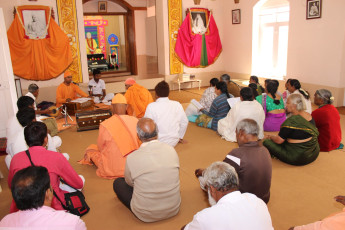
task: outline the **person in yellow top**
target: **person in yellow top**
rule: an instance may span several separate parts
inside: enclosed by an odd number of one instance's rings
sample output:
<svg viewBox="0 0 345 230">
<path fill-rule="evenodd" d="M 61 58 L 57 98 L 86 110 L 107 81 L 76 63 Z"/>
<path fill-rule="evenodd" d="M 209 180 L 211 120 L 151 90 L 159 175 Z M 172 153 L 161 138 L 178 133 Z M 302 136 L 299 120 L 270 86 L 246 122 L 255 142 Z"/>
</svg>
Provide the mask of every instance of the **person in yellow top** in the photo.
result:
<svg viewBox="0 0 345 230">
<path fill-rule="evenodd" d="M 88 97 L 88 94 L 82 91 L 76 84 L 72 83 L 72 76 L 70 72 L 71 71 L 65 71 L 64 76 L 64 82 L 59 85 L 56 92 L 56 107 L 60 107 L 63 103 L 69 102 L 77 98 L 78 98 L 78 94 L 82 97 Z"/>
<path fill-rule="evenodd" d="M 93 163 L 98 167 L 96 174 L 100 177 L 111 179 L 124 176 L 125 165 L 127 156 L 133 151 L 139 148 L 141 142 L 138 139 L 136 128 L 138 119 L 132 116 L 126 115 L 127 103 L 125 97 L 121 94 L 116 94 L 112 100 L 112 110 L 113 116 L 101 123 L 99 129 L 99 134 L 97 142 L 97 145 L 93 144 L 88 147 L 85 152 L 84 157 L 79 163 L 92 165 Z"/>
<path fill-rule="evenodd" d="M 138 118 L 142 118 L 145 114 L 146 108 L 153 100 L 151 93 L 144 87 L 136 83 L 136 81 L 132 78 L 128 78 L 125 82 L 126 91 L 125 95 L 124 95 L 126 99 L 128 104 L 127 113 L 130 115 L 136 116 Z"/>
</svg>

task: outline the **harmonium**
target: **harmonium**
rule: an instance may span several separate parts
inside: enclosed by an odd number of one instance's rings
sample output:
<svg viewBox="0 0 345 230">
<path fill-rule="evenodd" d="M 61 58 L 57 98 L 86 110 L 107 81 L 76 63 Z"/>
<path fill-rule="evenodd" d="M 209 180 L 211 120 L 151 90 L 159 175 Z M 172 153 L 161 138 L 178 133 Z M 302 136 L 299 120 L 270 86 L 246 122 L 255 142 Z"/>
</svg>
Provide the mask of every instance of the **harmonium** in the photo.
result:
<svg viewBox="0 0 345 230">
<path fill-rule="evenodd" d="M 88 100 L 84 102 L 69 102 L 65 103 L 67 110 L 68 114 L 73 116 L 74 115 L 77 113 L 79 113 L 88 110 L 93 110 L 94 108 L 94 101 L 92 100 Z"/>
<path fill-rule="evenodd" d="M 87 111 L 79 113 L 76 113 L 76 119 L 77 127 L 77 131 L 83 131 L 87 130 L 98 129 L 100 124 L 100 123 L 109 118 L 113 115 L 112 114 L 110 110 L 104 110 L 98 109 L 100 110 Z"/>
</svg>

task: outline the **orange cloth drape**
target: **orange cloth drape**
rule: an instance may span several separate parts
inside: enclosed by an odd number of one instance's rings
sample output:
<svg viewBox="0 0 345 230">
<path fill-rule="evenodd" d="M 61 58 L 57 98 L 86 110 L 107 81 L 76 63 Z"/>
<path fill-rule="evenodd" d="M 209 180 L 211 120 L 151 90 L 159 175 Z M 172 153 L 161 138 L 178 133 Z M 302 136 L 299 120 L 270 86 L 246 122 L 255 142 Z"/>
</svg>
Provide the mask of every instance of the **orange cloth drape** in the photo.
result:
<svg viewBox="0 0 345 230">
<path fill-rule="evenodd" d="M 124 176 L 125 164 L 127 155 L 139 148 L 140 142 L 136 133 L 136 127 L 138 119 L 134 117 L 126 115 L 114 115 L 100 124 L 99 134 L 97 145 L 93 144 L 88 147 L 85 152 L 84 157 L 79 163 L 84 164 L 90 164 L 94 163 L 98 168 L 96 174 L 100 177 L 111 179 Z"/>
<path fill-rule="evenodd" d="M 48 35 L 46 38 L 37 40 L 27 38 L 25 34 L 25 30 L 20 21 L 20 18 L 24 24 L 22 13 L 23 10 L 46 10 L 46 24 L 49 21 L 47 15 L 49 16 L 50 8 L 46 6 L 38 6 L 32 5 L 30 6 L 21 6 L 17 7 L 17 13 L 13 22 L 7 32 L 14 74 L 25 79 L 32 80 L 48 80 L 56 77 L 62 73 L 72 62 L 72 56 L 68 37 L 57 24 L 53 18 L 50 19 L 50 23 L 48 29 Z"/>
<path fill-rule="evenodd" d="M 127 110 L 128 115 L 133 115 L 137 117 L 137 118 L 141 118 L 145 115 L 146 107 L 147 107 L 149 103 L 153 102 L 153 99 L 151 94 L 146 88 L 142 86 L 137 84 L 134 84 L 130 87 L 129 87 L 124 96 L 126 97 L 127 103 L 129 105 L 130 105 Z"/>
</svg>

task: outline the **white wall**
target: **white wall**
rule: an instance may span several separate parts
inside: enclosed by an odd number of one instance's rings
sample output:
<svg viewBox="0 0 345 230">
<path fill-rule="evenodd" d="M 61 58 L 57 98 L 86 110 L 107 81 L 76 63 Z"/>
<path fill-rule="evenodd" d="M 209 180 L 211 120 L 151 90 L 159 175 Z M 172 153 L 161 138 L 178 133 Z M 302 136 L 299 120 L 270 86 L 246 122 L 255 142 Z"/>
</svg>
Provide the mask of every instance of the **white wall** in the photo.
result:
<svg viewBox="0 0 345 230">
<path fill-rule="evenodd" d="M 92 0 L 84 4 L 83 5 L 83 9 L 85 13 L 93 13 L 98 12 L 98 0 Z M 126 10 L 122 7 L 119 5 L 109 1 L 107 1 L 107 12 L 126 12 Z"/>
</svg>

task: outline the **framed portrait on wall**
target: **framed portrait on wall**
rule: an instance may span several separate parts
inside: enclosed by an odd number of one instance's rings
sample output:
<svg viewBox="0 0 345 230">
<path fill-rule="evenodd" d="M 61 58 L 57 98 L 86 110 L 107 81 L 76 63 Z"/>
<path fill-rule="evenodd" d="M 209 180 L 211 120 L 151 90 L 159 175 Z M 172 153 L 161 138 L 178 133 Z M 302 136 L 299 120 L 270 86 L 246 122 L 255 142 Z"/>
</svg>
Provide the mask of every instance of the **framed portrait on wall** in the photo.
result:
<svg viewBox="0 0 345 230">
<path fill-rule="evenodd" d="M 41 9 L 43 10 L 37 9 L 38 10 L 33 10 L 29 9 L 31 10 L 22 10 L 22 14 L 23 22 L 25 29 L 25 34 L 28 38 L 35 39 L 42 39 L 47 37 L 47 22 L 46 18 L 48 18 L 46 15 L 46 10 Z"/>
<path fill-rule="evenodd" d="M 107 2 L 105 1 L 99 1 L 98 4 L 98 12 L 107 12 Z"/>
<path fill-rule="evenodd" d="M 306 18 L 308 19 L 312 19 L 321 18 L 322 4 L 322 0 L 307 0 Z"/>
<path fill-rule="evenodd" d="M 234 9 L 236 10 L 232 10 L 232 24 L 240 24 L 241 22 L 241 13 L 240 9 Z"/>
</svg>

